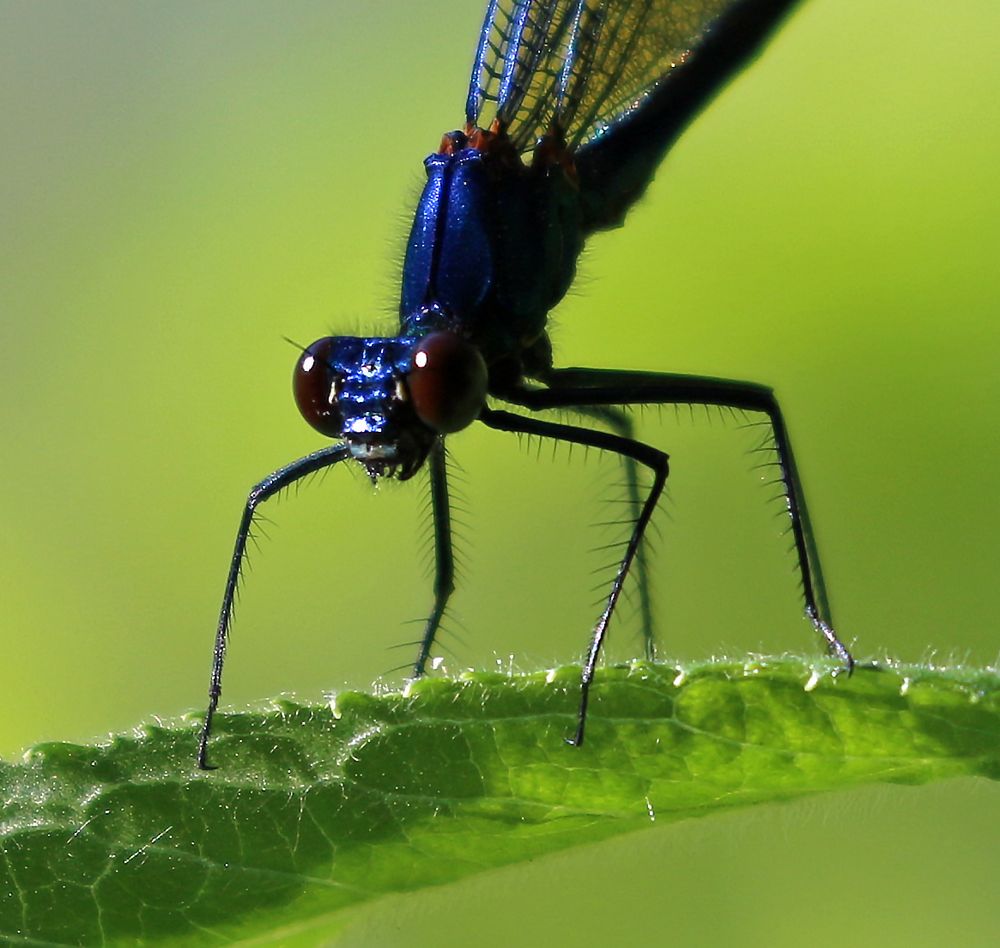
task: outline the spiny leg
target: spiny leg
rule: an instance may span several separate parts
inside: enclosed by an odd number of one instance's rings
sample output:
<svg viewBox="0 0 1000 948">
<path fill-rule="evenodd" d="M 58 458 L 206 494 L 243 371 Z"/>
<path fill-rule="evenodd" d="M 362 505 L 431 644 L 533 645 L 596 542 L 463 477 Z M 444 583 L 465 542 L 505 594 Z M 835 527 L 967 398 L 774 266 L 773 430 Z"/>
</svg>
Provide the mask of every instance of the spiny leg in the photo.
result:
<svg viewBox="0 0 1000 948">
<path fill-rule="evenodd" d="M 424 627 L 423 636 L 413 670 L 414 678 L 425 674 L 427 661 L 450 596 L 454 589 L 454 560 L 452 542 L 451 519 L 444 442 L 444 438 L 439 438 L 431 449 L 428 460 L 435 545 L 435 574 L 433 607 Z"/>
<path fill-rule="evenodd" d="M 645 658 L 650 661 L 655 660 L 656 647 L 650 578 L 650 546 L 648 542 L 641 542 L 637 551 L 633 571 L 639 598 L 639 608 Z M 583 406 L 573 409 L 576 413 L 596 420 L 610 428 L 619 436 L 628 440 L 634 440 L 634 425 L 631 416 L 616 406 Z M 633 520 L 637 519 L 642 509 L 638 464 L 632 456 L 621 456 L 626 483 L 627 499 Z"/>
<path fill-rule="evenodd" d="M 255 512 L 262 503 L 292 484 L 311 474 L 344 460 L 349 456 L 349 449 L 344 445 L 338 444 L 313 453 L 277 470 L 257 484 L 250 492 L 246 501 L 237 534 L 235 546 L 227 578 L 215 640 L 208 706 L 200 737 L 197 763 L 202 770 L 215 769 L 207 762 L 207 749 L 213 721 L 222 691 L 222 675 L 229 629 L 232 617 L 233 604 Z"/>
<path fill-rule="evenodd" d="M 854 658 L 834 630 L 831 610 L 808 509 L 780 405 L 769 387 L 750 382 L 668 373 L 652 373 L 580 368 L 551 369 L 540 378 L 550 387 L 546 389 L 522 389 L 505 392 L 504 397 L 511 402 L 533 410 L 575 409 L 582 405 L 677 404 L 703 404 L 764 413 L 771 425 L 787 503 L 802 586 L 806 614 L 833 654 L 842 662 L 848 674 L 853 670 Z"/>
<path fill-rule="evenodd" d="M 653 482 L 636 522 L 613 582 L 604 608 L 594 628 L 581 675 L 581 696 L 577 727 L 574 737 L 568 742 L 579 746 L 583 743 L 590 688 L 606 632 L 627 575 L 639 548 L 643 534 L 662 492 L 668 473 L 668 458 L 666 454 L 643 443 L 608 433 L 575 426 L 544 421 L 507 412 L 484 409 L 479 419 L 488 426 L 497 430 L 540 436 L 571 443 L 595 447 L 629 457 L 649 468 L 653 474 Z"/>
</svg>

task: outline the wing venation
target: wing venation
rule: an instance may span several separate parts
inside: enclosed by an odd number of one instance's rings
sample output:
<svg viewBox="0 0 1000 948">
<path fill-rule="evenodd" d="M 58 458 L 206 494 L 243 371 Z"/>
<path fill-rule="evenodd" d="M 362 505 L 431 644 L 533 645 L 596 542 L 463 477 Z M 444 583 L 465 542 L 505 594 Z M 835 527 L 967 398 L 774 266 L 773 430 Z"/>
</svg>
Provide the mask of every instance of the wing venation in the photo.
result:
<svg viewBox="0 0 1000 948">
<path fill-rule="evenodd" d="M 572 149 L 590 141 L 638 106 L 663 78 L 683 62 L 718 17 L 737 4 L 737 0 L 490 0 L 474 63 L 467 104 L 467 120 L 487 128 L 496 118 L 517 148 L 525 152 L 554 127 L 559 129 Z"/>
</svg>

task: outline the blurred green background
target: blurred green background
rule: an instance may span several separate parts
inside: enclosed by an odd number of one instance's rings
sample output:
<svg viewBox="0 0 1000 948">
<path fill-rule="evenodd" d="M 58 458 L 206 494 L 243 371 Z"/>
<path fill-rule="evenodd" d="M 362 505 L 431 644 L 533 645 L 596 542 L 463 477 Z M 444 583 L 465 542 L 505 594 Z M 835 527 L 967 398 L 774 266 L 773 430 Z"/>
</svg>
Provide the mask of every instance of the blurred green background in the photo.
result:
<svg viewBox="0 0 1000 948">
<path fill-rule="evenodd" d="M 480 0 L 377 3 L 305 2 L 36 3 L 0 2 L 0 353 L 2 754 L 41 740 L 78 740 L 203 705 L 217 607 L 241 503 L 253 481 L 321 442 L 296 415 L 288 386 L 295 353 L 282 339 L 392 328 L 402 250 L 426 155 L 461 120 L 467 72 L 482 11 Z M 785 407 L 812 508 L 841 633 L 865 656 L 995 662 L 1000 641 L 994 598 L 999 561 L 1000 212 L 1000 6 L 981 0 L 948 6 L 918 0 L 809 1 L 761 57 L 690 129 L 623 230 L 591 240 L 574 290 L 553 315 L 557 363 L 698 372 L 773 383 Z M 995 891 L 1000 791 L 967 781 L 924 789 L 880 788 L 655 831 L 388 903 L 350 929 L 348 944 L 459 944 L 544 943 L 994 945 L 1000 937 Z M 424 481 L 372 490 L 362 477 L 340 471 L 277 505 L 240 605 L 227 672 L 225 703 L 367 685 L 411 656 L 412 624 L 429 606 Z M 449 667 L 530 667 L 578 658 L 594 615 L 607 505 L 619 473 L 611 461 L 520 448 L 512 437 L 473 429 L 450 440 L 463 474 L 465 576 L 441 653 Z M 647 414 L 641 433 L 672 453 L 672 475 L 654 570 L 664 655 L 692 658 L 729 651 L 819 651 L 801 617 L 778 509 L 749 467 L 753 434 L 715 418 Z M 611 656 L 637 653 L 634 625 L 626 615 L 612 631 Z"/>
</svg>

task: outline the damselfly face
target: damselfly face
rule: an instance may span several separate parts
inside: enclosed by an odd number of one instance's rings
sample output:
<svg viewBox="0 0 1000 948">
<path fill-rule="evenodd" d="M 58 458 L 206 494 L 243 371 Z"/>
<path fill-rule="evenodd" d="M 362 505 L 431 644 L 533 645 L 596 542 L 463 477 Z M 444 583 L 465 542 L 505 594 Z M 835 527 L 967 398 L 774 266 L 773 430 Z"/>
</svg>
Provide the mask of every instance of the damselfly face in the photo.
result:
<svg viewBox="0 0 1000 948">
<path fill-rule="evenodd" d="M 436 331 L 420 337 L 359 338 L 355 337 L 325 337 L 315 342 L 300 355 L 293 376 L 293 388 L 298 409 L 309 424 L 330 438 L 342 438 L 356 460 L 363 464 L 371 477 L 394 476 L 406 481 L 420 468 L 436 438 L 465 428 L 478 416 L 484 405 L 487 387 L 487 368 L 477 348 L 453 332 Z"/>
</svg>

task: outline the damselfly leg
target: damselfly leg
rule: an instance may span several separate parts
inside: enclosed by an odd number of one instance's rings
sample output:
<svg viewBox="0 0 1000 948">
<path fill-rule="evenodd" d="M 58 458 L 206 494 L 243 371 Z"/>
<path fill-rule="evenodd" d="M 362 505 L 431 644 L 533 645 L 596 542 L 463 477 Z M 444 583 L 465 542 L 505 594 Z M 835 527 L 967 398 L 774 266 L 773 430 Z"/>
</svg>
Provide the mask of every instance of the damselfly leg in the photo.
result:
<svg viewBox="0 0 1000 948">
<path fill-rule="evenodd" d="M 662 492 L 668 473 L 668 455 L 646 444 L 610 433 L 533 418 L 507 412 L 484 409 L 479 419 L 489 427 L 497 430 L 534 435 L 567 443 L 591 446 L 631 458 L 650 469 L 653 475 L 653 482 L 637 518 L 602 612 L 594 628 L 591 642 L 584 661 L 581 677 L 581 694 L 576 733 L 568 742 L 577 745 L 583 744 L 590 688 L 608 625 L 620 596 L 624 583 L 641 543 L 643 535 Z"/>
<path fill-rule="evenodd" d="M 643 654 L 646 660 L 654 662 L 656 655 L 656 642 L 653 603 L 651 591 L 651 550 L 648 536 L 644 536 L 637 549 L 633 566 L 630 572 L 634 580 L 638 598 L 638 610 L 643 646 Z M 633 418 L 624 410 L 616 406 L 573 406 L 572 411 L 576 414 L 595 420 L 611 429 L 613 433 L 627 440 L 635 440 Z M 642 509 L 642 487 L 639 477 L 639 464 L 631 455 L 621 455 L 628 520 L 634 525 Z"/>
<path fill-rule="evenodd" d="M 806 614 L 832 654 L 840 660 L 848 674 L 853 668 L 853 658 L 834 630 L 832 613 L 804 493 L 781 408 L 770 387 L 750 382 L 668 373 L 651 373 L 593 369 L 568 368 L 549 370 L 542 378 L 548 389 L 516 389 L 504 394 L 508 401 L 533 410 L 577 408 L 582 405 L 638 405 L 699 404 L 765 414 L 770 425 L 789 515 Z"/>
<path fill-rule="evenodd" d="M 301 479 L 344 460 L 350 456 L 348 446 L 336 444 L 313 453 L 275 471 L 256 485 L 249 493 L 243 512 L 228 573 L 216 635 L 209 692 L 209 701 L 200 737 L 197 763 L 202 770 L 214 769 L 207 761 L 207 750 L 214 717 L 221 695 L 223 670 L 230 623 L 232 618 L 234 601 L 246 552 L 246 545 L 251 535 L 256 511 L 266 501 Z"/>
<path fill-rule="evenodd" d="M 435 554 L 434 599 L 431 612 L 426 622 L 417 658 L 413 668 L 413 677 L 419 677 L 425 673 L 428 658 L 450 597 L 454 589 L 454 556 L 453 552 L 451 515 L 447 477 L 444 439 L 440 438 L 431 449 L 428 458 Z"/>
</svg>

